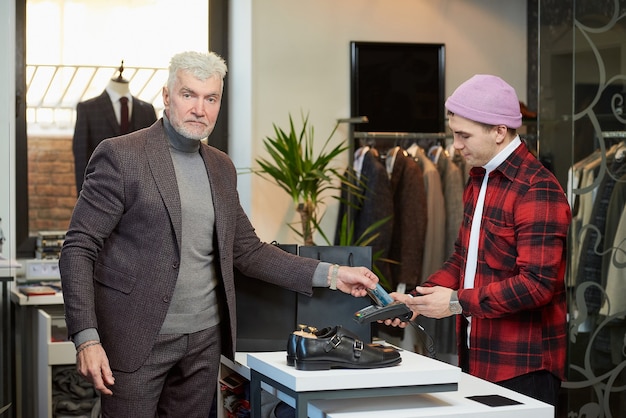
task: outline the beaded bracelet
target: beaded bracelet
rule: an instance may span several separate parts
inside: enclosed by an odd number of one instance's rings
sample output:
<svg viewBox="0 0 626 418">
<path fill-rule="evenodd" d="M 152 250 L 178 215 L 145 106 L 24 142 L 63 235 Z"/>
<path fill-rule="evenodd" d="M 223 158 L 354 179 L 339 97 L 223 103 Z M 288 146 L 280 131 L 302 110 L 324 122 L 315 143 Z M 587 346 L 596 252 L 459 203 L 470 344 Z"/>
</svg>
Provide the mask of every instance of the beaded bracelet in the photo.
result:
<svg viewBox="0 0 626 418">
<path fill-rule="evenodd" d="M 77 349 L 76 354 L 77 355 L 84 350 L 89 347 L 102 344 L 98 341 L 93 341 L 95 342 L 88 343 L 81 346 Z"/>
<path fill-rule="evenodd" d="M 332 291 L 337 289 L 337 281 L 338 271 L 340 266 L 336 264 L 334 264 L 331 268 L 329 287 Z"/>
</svg>

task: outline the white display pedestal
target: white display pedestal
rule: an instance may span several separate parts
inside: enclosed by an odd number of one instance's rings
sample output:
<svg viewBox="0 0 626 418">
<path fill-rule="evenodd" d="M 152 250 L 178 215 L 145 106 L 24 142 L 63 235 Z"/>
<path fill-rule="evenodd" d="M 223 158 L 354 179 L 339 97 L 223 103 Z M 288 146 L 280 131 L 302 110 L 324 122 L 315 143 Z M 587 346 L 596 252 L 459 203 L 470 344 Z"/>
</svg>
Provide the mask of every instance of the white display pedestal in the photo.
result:
<svg viewBox="0 0 626 418">
<path fill-rule="evenodd" d="M 396 366 L 372 369 L 334 369 L 322 371 L 301 371 L 286 365 L 286 352 L 248 353 L 247 365 L 251 371 L 250 385 L 251 401 L 251 414 L 253 418 L 260 417 L 261 396 L 260 391 L 261 383 L 265 383 L 283 393 L 295 399 L 296 417 L 306 418 L 308 404 L 314 400 L 383 397 L 399 395 L 411 395 L 419 393 L 433 393 L 445 391 L 456 391 L 461 372 L 460 368 L 407 351 L 402 351 L 402 363 Z"/>
<path fill-rule="evenodd" d="M 237 353 L 235 363 L 223 358 L 222 362 L 232 370 L 251 381 L 251 395 L 252 417 L 259 413 L 260 387 L 297 409 L 297 417 L 322 418 L 369 418 L 392 417 L 397 418 L 430 417 L 451 417 L 476 418 L 480 417 L 535 418 L 554 418 L 554 407 L 526 396 L 464 373 L 457 367 L 410 352 L 403 350 L 401 365 L 388 368 L 361 370 L 336 369 L 325 371 L 300 371 L 286 365 L 285 352 L 258 353 Z M 500 406 L 490 406 L 470 397 L 486 397 L 515 404 Z M 383 393 L 390 388 L 380 386 L 392 384 L 402 385 L 394 388 L 398 394 Z M 350 396 L 355 386 L 367 396 Z"/>
</svg>

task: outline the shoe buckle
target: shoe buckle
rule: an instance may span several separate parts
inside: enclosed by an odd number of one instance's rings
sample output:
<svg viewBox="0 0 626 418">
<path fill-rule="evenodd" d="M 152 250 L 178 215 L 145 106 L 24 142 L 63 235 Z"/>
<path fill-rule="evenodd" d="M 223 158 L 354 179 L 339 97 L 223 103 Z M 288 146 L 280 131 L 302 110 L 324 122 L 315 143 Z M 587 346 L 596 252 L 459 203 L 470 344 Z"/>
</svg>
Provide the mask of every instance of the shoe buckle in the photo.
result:
<svg viewBox="0 0 626 418">
<path fill-rule="evenodd" d="M 328 341 L 325 346 L 325 352 L 329 352 L 333 349 L 337 348 L 337 346 L 341 343 L 342 339 L 342 337 L 336 334 L 335 333 Z"/>
<path fill-rule="evenodd" d="M 363 350 L 364 346 L 363 342 L 360 340 L 355 340 L 353 344 L 353 350 L 355 358 L 360 358 Z"/>
</svg>

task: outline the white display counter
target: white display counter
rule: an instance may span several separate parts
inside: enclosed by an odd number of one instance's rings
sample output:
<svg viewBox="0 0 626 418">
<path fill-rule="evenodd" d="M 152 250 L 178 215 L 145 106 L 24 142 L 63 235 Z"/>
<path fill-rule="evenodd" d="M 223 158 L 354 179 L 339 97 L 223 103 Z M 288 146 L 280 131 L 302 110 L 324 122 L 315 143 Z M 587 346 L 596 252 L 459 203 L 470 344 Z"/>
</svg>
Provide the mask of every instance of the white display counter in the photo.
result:
<svg viewBox="0 0 626 418">
<path fill-rule="evenodd" d="M 394 367 L 362 370 L 334 369 L 326 371 L 300 371 L 286 365 L 285 352 L 254 353 L 237 353 L 235 361 L 222 360 L 230 369 L 251 380 L 251 397 L 252 417 L 259 415 L 260 387 L 297 409 L 297 417 L 324 418 L 344 418 L 391 417 L 398 418 L 421 417 L 517 417 L 552 418 L 555 414 L 552 406 L 464 373 L 457 367 L 410 352 L 402 351 L 402 364 Z M 514 405 L 490 406 L 484 402 L 489 399 Z M 398 394 L 393 394 L 394 388 Z"/>
<path fill-rule="evenodd" d="M 334 369 L 318 371 L 303 371 L 286 365 L 286 352 L 274 352 L 248 353 L 247 365 L 250 369 L 274 380 L 297 392 L 322 391 L 331 391 L 350 389 L 383 388 L 404 386 L 409 387 L 424 386 L 435 387 L 443 385 L 446 390 L 455 390 L 461 374 L 461 368 L 407 351 L 401 351 L 402 362 L 398 365 L 390 367 L 366 369 Z"/>
<path fill-rule="evenodd" d="M 444 417 L 477 418 L 501 417 L 512 418 L 554 418 L 554 410 L 552 406 L 475 377 L 462 373 L 457 391 L 436 393 L 386 397 L 380 398 L 317 400 L 311 402 L 308 407 L 308 417 L 313 418 L 379 418 L 383 417 L 404 418 L 440 418 Z M 495 401 L 507 401 L 520 402 L 514 405 L 489 406 L 469 397 L 478 397 L 490 399 L 496 397 Z"/>
<path fill-rule="evenodd" d="M 251 398 L 250 402 L 252 418 L 260 418 L 261 410 L 261 383 L 265 383 L 294 398 L 297 418 L 307 418 L 307 406 L 313 399 L 335 399 L 377 397 L 446 391 L 456 391 L 461 371 L 460 368 L 407 351 L 402 352 L 402 362 L 397 366 L 369 369 L 335 369 L 319 371 L 302 371 L 286 365 L 286 352 L 277 352 L 253 353 L 248 354 L 247 364 L 251 371 L 250 388 Z"/>
</svg>

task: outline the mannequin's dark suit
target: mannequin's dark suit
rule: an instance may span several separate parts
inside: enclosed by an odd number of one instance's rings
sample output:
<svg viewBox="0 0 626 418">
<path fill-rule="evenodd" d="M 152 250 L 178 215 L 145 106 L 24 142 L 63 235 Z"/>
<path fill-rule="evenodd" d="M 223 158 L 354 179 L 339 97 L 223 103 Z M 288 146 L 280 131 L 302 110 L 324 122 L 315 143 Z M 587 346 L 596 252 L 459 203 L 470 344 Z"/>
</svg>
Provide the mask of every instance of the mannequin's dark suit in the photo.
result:
<svg viewBox="0 0 626 418">
<path fill-rule="evenodd" d="M 76 189 L 79 194 L 82 186 L 85 169 L 91 155 L 98 144 L 104 139 L 121 135 L 120 125 L 117 121 L 109 94 L 105 90 L 100 96 L 78 103 L 77 108 L 77 117 L 73 139 L 73 149 L 75 168 Z M 152 104 L 141 100 L 133 96 L 131 118 L 129 122 L 129 128 L 130 132 L 150 126 L 156 121 L 156 113 Z"/>
</svg>

